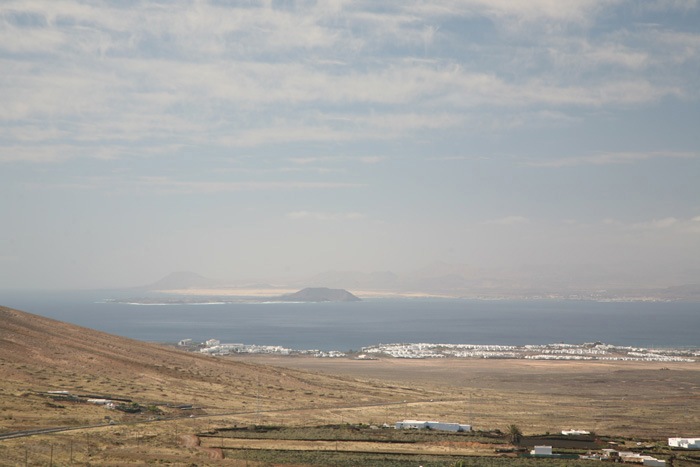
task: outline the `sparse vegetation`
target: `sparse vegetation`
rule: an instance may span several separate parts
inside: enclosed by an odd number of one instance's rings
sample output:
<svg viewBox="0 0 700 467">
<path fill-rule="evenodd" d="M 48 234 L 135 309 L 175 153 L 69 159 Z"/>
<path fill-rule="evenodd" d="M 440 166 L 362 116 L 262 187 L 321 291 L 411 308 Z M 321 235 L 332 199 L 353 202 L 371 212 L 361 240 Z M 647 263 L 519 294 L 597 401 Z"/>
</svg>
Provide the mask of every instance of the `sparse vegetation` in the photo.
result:
<svg viewBox="0 0 700 467">
<path fill-rule="evenodd" d="M 212 448 L 227 442 L 226 456 L 264 463 L 291 463 L 311 465 L 416 465 L 416 454 L 334 452 L 336 441 L 341 449 L 354 443 L 369 443 L 376 447 L 421 449 L 420 465 L 448 467 L 465 461 L 470 466 L 555 466 L 557 461 L 517 459 L 506 434 L 495 430 L 513 424 L 530 434 L 576 427 L 606 434 L 634 435 L 645 441 L 662 438 L 670 431 L 694 430 L 700 422 L 700 413 L 686 409 L 695 401 L 694 388 L 700 387 L 700 365 L 670 365 L 668 372 L 642 363 L 534 363 L 515 361 L 379 361 L 364 362 L 272 357 L 223 359 L 206 357 L 90 331 L 30 315 L 2 315 L 0 330 L 18 342 L 4 346 L 0 371 L 0 433 L 54 426 L 105 425 L 105 415 L 116 423 L 97 429 L 2 441 L 2 457 L 8 465 L 24 465 L 25 448 L 31 465 L 48 465 L 51 443 L 54 447 L 54 465 L 69 465 L 69 453 L 72 446 L 75 467 L 91 465 L 138 466 L 152 460 L 153 464 L 205 465 L 206 453 L 179 445 L 182 434 L 205 433 L 201 443 Z M 369 428 L 405 418 L 468 422 L 471 412 L 477 432 L 453 433 Z M 121 398 L 136 412 L 128 413 L 76 401 L 70 397 L 48 398 L 46 390 L 67 390 L 74 394 Z M 274 446 L 286 442 L 330 442 L 327 452 L 299 453 L 275 451 Z M 673 467 L 696 467 L 699 459 L 686 454 L 673 456 Z M 246 443 L 258 443 L 271 449 L 253 450 Z M 208 418 L 188 418 L 212 413 L 229 414 Z M 54 349 L 64 349 L 54 361 Z"/>
<path fill-rule="evenodd" d="M 302 426 L 253 426 L 242 428 L 225 428 L 210 434 L 203 434 L 204 437 L 221 438 L 283 440 L 347 441 L 360 441 L 392 443 L 445 442 L 460 442 L 501 444 L 506 442 L 500 437 L 486 436 L 482 433 L 474 432 L 462 432 L 458 433 L 442 431 L 426 430 L 398 430 L 391 427 L 385 428 L 370 428 L 371 425 L 358 425 L 342 424 L 344 425 Z"/>
<path fill-rule="evenodd" d="M 514 424 L 510 424 L 512 425 L 509 425 L 507 431 L 508 437 L 510 442 L 515 445 L 519 444 L 521 439 L 522 439 L 522 432 L 518 426 Z"/>
</svg>

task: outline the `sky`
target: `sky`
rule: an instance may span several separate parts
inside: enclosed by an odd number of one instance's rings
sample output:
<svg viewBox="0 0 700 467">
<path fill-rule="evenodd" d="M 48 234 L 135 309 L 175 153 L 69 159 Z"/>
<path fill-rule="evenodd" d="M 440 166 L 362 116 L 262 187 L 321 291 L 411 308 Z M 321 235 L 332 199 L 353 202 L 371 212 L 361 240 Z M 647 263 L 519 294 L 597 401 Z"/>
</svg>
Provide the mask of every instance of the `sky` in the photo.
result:
<svg viewBox="0 0 700 467">
<path fill-rule="evenodd" d="M 410 271 L 438 261 L 499 270 L 540 271 L 561 268 L 608 272 L 662 286 L 700 281 L 700 2 L 688 0 L 528 0 L 251 1 L 139 1 L 3 0 L 0 9 L 0 288 L 82 288 L 146 284 L 174 271 L 195 271 L 207 277 L 236 280 L 303 277 L 324 271 Z"/>
</svg>

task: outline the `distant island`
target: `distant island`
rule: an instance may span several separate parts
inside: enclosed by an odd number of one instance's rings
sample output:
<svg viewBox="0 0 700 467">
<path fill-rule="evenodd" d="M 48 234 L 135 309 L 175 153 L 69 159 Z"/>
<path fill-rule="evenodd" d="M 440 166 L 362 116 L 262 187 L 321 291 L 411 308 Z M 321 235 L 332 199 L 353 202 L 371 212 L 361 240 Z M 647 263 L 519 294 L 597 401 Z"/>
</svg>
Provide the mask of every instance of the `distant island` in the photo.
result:
<svg viewBox="0 0 700 467">
<path fill-rule="evenodd" d="M 322 302 L 339 302 L 360 301 L 360 298 L 343 289 L 334 289 L 322 287 L 316 287 L 314 288 L 305 288 L 293 294 L 286 294 L 279 297 L 280 301 Z"/>
<path fill-rule="evenodd" d="M 116 303 L 148 305 L 205 304 L 243 303 L 258 302 L 348 302 L 360 301 L 361 299 L 348 291 L 343 289 L 334 289 L 322 287 L 316 287 L 312 288 L 305 288 L 294 293 L 277 296 L 267 297 L 249 297 L 213 296 L 188 296 L 166 297 L 145 297 L 118 299 L 109 299 L 105 301 Z"/>
<path fill-rule="evenodd" d="M 360 292 L 363 297 L 382 298 L 413 298 L 417 297 L 518 300 L 570 300 L 628 302 L 646 301 L 651 302 L 700 302 L 700 278 L 690 277 L 683 279 L 692 282 L 661 286 L 652 281 L 640 283 L 632 278 L 617 277 L 612 272 L 602 281 L 590 281 L 588 275 L 577 275 L 576 271 L 541 271 L 535 275 L 509 270 L 484 270 L 460 264 L 437 262 L 412 272 L 398 275 L 388 271 L 366 273 L 350 271 L 329 271 L 289 282 L 269 281 L 259 279 L 237 282 L 209 278 L 190 271 L 176 271 L 148 285 L 116 289 L 117 297 L 142 297 L 117 301 L 143 304 L 256 302 L 265 301 L 344 301 L 343 295 L 328 294 L 327 290 L 342 290 L 347 287 Z"/>
</svg>

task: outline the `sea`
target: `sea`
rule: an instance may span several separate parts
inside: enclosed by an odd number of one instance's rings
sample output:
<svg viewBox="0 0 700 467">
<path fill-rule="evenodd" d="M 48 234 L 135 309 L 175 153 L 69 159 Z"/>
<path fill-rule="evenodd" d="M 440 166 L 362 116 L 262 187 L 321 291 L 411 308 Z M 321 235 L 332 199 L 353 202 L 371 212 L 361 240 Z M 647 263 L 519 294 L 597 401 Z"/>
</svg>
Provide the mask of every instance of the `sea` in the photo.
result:
<svg viewBox="0 0 700 467">
<path fill-rule="evenodd" d="M 601 342 L 614 345 L 647 348 L 700 348 L 700 303 L 668 302 L 606 302 L 563 300 L 495 300 L 415 298 L 367 299 L 357 302 L 309 303 L 252 303 L 143 305 L 108 302 L 107 299 L 119 298 L 116 293 L 105 291 L 58 292 L 54 291 L 0 291 L 0 305 L 138 340 L 162 343 L 173 343 L 188 338 L 198 343 L 212 338 L 228 343 L 280 346 L 296 350 L 358 350 L 366 346 L 395 343 L 428 343 L 512 345 Z"/>
</svg>

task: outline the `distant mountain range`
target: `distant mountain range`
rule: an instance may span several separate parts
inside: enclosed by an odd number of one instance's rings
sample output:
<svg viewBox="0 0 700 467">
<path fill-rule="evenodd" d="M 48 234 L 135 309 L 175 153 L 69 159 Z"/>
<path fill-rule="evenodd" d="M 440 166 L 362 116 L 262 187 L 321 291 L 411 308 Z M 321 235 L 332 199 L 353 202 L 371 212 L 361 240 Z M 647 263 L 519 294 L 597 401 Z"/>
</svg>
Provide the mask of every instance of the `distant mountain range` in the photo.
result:
<svg viewBox="0 0 700 467">
<path fill-rule="evenodd" d="M 150 290 L 173 290 L 182 289 L 205 288 L 213 288 L 225 285 L 224 281 L 217 280 L 208 278 L 194 272 L 186 271 L 179 271 L 171 273 L 154 283 L 143 287 L 144 288 Z"/>
<path fill-rule="evenodd" d="M 234 295 L 245 296 L 246 290 L 261 289 L 271 293 L 264 300 L 305 301 L 331 301 L 346 300 L 340 296 L 324 294 L 318 290 L 351 290 L 376 296 L 415 295 L 469 298 L 622 300 L 700 301 L 700 276 L 697 283 L 674 283 L 682 278 L 669 276 L 665 285 L 637 286 L 633 284 L 655 284 L 652 279 L 643 275 L 633 276 L 620 270 L 608 269 L 602 270 L 591 265 L 575 268 L 552 265 L 524 267 L 516 270 L 475 268 L 468 265 L 441 262 L 437 262 L 423 268 L 401 275 L 388 271 L 371 272 L 345 271 L 328 271 L 308 278 L 275 285 L 232 284 L 222 280 L 211 279 L 192 272 L 175 272 L 150 285 L 133 289 L 137 293 L 177 291 L 183 296 L 188 290 L 203 289 L 226 289 L 228 296 Z M 293 294 L 279 296 L 290 289 L 302 289 Z M 218 301 L 234 301 L 230 298 L 209 297 Z M 280 295 L 274 295 L 275 290 L 281 290 Z M 688 279 L 698 275 L 689 273 Z M 232 294 L 237 288 L 241 294 Z"/>
<path fill-rule="evenodd" d="M 346 287 L 355 291 L 470 298 L 541 299 L 564 299 L 630 301 L 638 300 L 661 301 L 681 301 L 700 302 L 700 273 L 689 271 L 684 277 L 668 276 L 665 284 L 656 282 L 653 278 L 641 273 L 634 275 L 623 269 L 604 269 L 590 264 L 575 268 L 556 265 L 536 265 L 514 269 L 485 269 L 462 264 L 437 262 L 420 269 L 400 275 L 389 272 L 364 273 L 353 271 L 330 271 L 316 275 L 304 281 L 306 285 L 333 287 Z M 697 279 L 698 283 L 672 285 L 674 281 Z"/>
<path fill-rule="evenodd" d="M 362 299 L 343 289 L 334 289 L 322 287 L 316 288 L 306 288 L 294 293 L 265 297 L 245 297 L 233 295 L 224 295 L 214 296 L 202 294 L 195 294 L 181 295 L 182 291 L 189 290 L 180 284 L 179 289 L 172 289 L 181 292 L 170 296 L 157 295 L 159 296 L 125 298 L 106 300 L 115 303 L 122 303 L 152 305 L 161 304 L 167 305 L 186 304 L 260 302 L 348 302 L 359 301 Z"/>
</svg>

